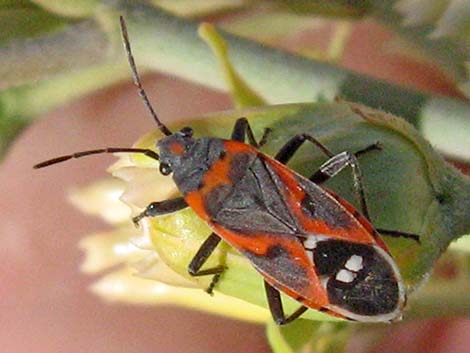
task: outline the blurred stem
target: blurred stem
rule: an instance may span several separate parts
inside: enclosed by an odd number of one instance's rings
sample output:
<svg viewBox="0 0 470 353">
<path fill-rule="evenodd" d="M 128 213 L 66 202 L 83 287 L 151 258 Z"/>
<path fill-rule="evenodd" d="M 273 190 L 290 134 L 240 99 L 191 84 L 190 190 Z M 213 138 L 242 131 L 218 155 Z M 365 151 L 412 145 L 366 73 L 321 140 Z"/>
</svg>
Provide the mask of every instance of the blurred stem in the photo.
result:
<svg viewBox="0 0 470 353">
<path fill-rule="evenodd" d="M 244 107 L 262 106 L 266 104 L 245 82 L 237 73 L 235 69 L 231 64 L 229 56 L 228 49 L 224 40 L 218 33 L 213 25 L 209 23 L 202 23 L 199 27 L 198 32 L 200 36 L 208 45 L 211 48 L 220 64 L 221 71 L 224 77 L 227 87 L 229 87 L 234 104 L 237 108 Z"/>
<path fill-rule="evenodd" d="M 0 90 L 29 83 L 42 79 L 50 79 L 50 76 L 111 62 L 115 59 L 111 56 L 109 41 L 99 24 L 92 20 L 86 20 L 71 24 L 59 30 L 53 31 L 37 38 L 21 38 L 9 41 L 0 47 Z"/>
<path fill-rule="evenodd" d="M 127 21 L 136 59 L 147 68 L 166 72 L 216 89 L 227 90 L 223 75 L 216 69 L 217 61 L 211 51 L 197 35 L 198 23 L 177 17 L 139 1 L 110 0 L 96 10 L 96 21 L 90 20 L 73 23 L 64 30 L 32 40 L 17 40 L 0 47 L 0 69 L 1 85 L 5 88 L 47 79 L 54 75 L 75 70 L 88 70 L 94 66 L 97 71 L 101 65 L 125 62 L 119 31 L 118 16 L 123 14 Z M 467 135 L 470 106 L 456 100 L 442 97 L 435 97 L 412 90 L 405 89 L 324 63 L 298 56 L 220 31 L 230 50 L 230 60 L 234 67 L 254 91 L 258 93 L 269 103 L 301 102 L 333 99 L 337 96 L 391 112 L 406 119 L 422 129 L 435 146 L 463 159 L 470 159 L 470 140 Z M 81 93 L 116 81 L 111 78 L 103 77 L 104 81 L 84 88 Z M 51 108 L 67 99 L 58 99 L 48 96 L 52 103 L 45 105 Z M 62 97 L 73 97 L 66 92 L 78 90 L 70 84 L 62 93 Z M 434 131 L 441 131 L 444 117 L 447 134 L 443 137 Z M 29 105 L 30 101 L 24 100 L 22 104 Z M 84 84 L 81 80 L 74 84 Z"/>
<path fill-rule="evenodd" d="M 83 17 L 91 15 L 100 2 L 100 0 L 30 0 L 33 2 L 49 10 L 50 11 L 60 15 L 74 17 Z"/>
<path fill-rule="evenodd" d="M 257 44 L 249 40 L 219 31 L 226 42 L 230 51 L 230 59 L 239 74 L 247 81 L 251 88 L 271 104 L 294 102 L 316 101 L 320 99 L 332 100 L 337 96 L 391 112 L 408 120 L 416 126 L 426 126 L 426 131 L 435 131 L 435 127 L 441 130 L 439 124 L 445 116 L 447 123 L 447 137 L 453 146 L 460 146 L 457 150 L 446 150 L 446 141 L 438 140 L 434 145 L 463 159 L 470 159 L 470 140 L 463 135 L 470 115 L 470 106 L 453 99 L 432 96 L 412 90 L 406 89 L 364 76 L 324 63 L 298 56 L 276 49 Z M 99 19 L 108 26 L 113 26 L 118 31 L 116 18 L 118 14 L 124 14 L 127 20 L 136 58 L 147 67 L 165 72 L 218 89 L 227 90 L 223 77 L 214 67 L 218 64 L 211 52 L 197 36 L 197 23 L 176 17 L 141 3 L 128 3 L 124 1 L 114 0 L 100 14 Z"/>
<path fill-rule="evenodd" d="M 48 80 L 42 80 L 36 83 L 17 86 L 4 90 L 0 92 L 0 152 L 5 151 L 8 146 L 23 129 L 28 126 L 31 121 L 40 114 L 63 103 L 98 89 L 105 85 L 109 85 L 123 79 L 127 78 L 129 74 L 128 66 L 121 64 L 114 65 L 104 65 L 71 73 L 62 74 Z"/>
<path fill-rule="evenodd" d="M 107 85 L 129 77 L 129 70 L 127 66 L 123 64 L 110 64 L 93 67 L 76 72 L 69 73 L 58 75 L 48 80 L 41 80 L 36 83 L 17 86 L 4 90 L 0 92 L 0 102 L 1 116 L 14 116 L 33 117 L 65 102 Z"/>
</svg>

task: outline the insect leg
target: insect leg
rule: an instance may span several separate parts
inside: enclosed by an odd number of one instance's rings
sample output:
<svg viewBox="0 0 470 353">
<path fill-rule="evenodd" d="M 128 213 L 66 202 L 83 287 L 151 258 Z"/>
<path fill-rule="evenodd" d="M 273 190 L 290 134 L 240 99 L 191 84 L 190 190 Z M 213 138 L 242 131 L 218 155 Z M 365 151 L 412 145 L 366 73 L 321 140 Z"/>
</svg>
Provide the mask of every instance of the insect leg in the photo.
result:
<svg viewBox="0 0 470 353">
<path fill-rule="evenodd" d="M 258 143 L 256 140 L 254 134 L 248 121 L 246 118 L 243 117 L 236 120 L 231 136 L 231 140 L 243 142 L 245 141 L 246 136 L 248 136 L 249 143 L 253 146 L 257 148 L 261 147 L 265 144 L 270 133 L 272 129 L 265 128 L 263 135 Z"/>
<path fill-rule="evenodd" d="M 199 276 L 214 275 L 212 280 L 209 286 L 206 290 L 207 293 L 212 294 L 213 289 L 218 281 L 222 273 L 225 269 L 225 266 L 220 265 L 209 269 L 201 270 L 201 268 L 215 249 L 219 243 L 221 239 L 216 233 L 212 233 L 204 242 L 199 249 L 191 261 L 188 267 L 188 273 L 192 276 Z"/>
<path fill-rule="evenodd" d="M 320 167 L 309 179 L 315 183 L 320 184 L 330 179 L 338 173 L 348 165 L 352 167 L 354 182 L 354 186 L 361 206 L 362 214 L 370 221 L 370 216 L 368 211 L 362 179 L 362 175 L 357 157 L 370 151 L 376 150 L 380 150 L 381 148 L 379 144 L 375 143 L 353 154 L 349 152 L 343 152 L 336 155 L 331 158 Z M 377 229 L 378 232 L 388 236 L 397 237 L 401 237 L 411 239 L 419 243 L 419 235 L 395 230 Z"/>
<path fill-rule="evenodd" d="M 345 152 L 340 153 L 333 156 L 320 167 L 316 172 L 312 174 L 309 180 L 318 184 L 322 183 L 333 177 L 347 166 L 351 166 L 353 175 L 355 191 L 360 202 L 361 209 L 364 216 L 370 221 L 370 218 L 365 196 L 363 184 L 363 178 L 357 157 L 370 151 L 381 149 L 379 143 L 375 143 L 355 153 Z"/>
<path fill-rule="evenodd" d="M 349 165 L 352 167 L 354 180 L 355 189 L 361 204 L 361 208 L 365 217 L 369 220 L 369 214 L 366 202 L 362 181 L 362 176 L 356 156 L 358 156 L 372 150 L 377 150 L 381 148 L 378 143 L 373 144 L 353 154 L 348 152 L 345 152 L 335 155 L 326 147 L 320 142 L 312 136 L 307 134 L 300 134 L 295 136 L 286 143 L 275 156 L 275 159 L 285 164 L 289 161 L 305 141 L 309 141 L 319 148 L 322 152 L 330 158 L 327 162 L 322 165 L 319 170 L 310 177 L 310 180 L 316 183 L 321 183 L 327 180 Z"/>
<path fill-rule="evenodd" d="M 147 206 L 145 210 L 141 213 L 133 218 L 133 223 L 137 225 L 139 221 L 143 218 L 148 217 L 153 217 L 166 214 L 175 212 L 183 209 L 189 207 L 183 197 L 179 197 L 177 198 L 163 201 L 159 202 L 153 202 Z"/>
<path fill-rule="evenodd" d="M 285 165 L 293 156 L 305 141 L 309 141 L 319 148 L 324 154 L 330 158 L 331 158 L 335 155 L 332 152 L 316 139 L 310 135 L 306 134 L 300 134 L 296 135 L 284 144 L 274 158 Z"/>
<path fill-rule="evenodd" d="M 417 242 L 418 243 L 420 243 L 420 236 L 416 234 L 405 232 L 394 230 L 390 230 L 378 228 L 376 230 L 383 235 L 389 236 L 392 237 L 399 237 L 413 240 Z"/>
<path fill-rule="evenodd" d="M 302 306 L 287 317 L 285 315 L 280 294 L 280 292 L 265 281 L 264 281 L 266 293 L 267 298 L 269 307 L 273 318 L 278 325 L 284 325 L 289 323 L 301 316 L 308 309 L 306 306 Z"/>
<path fill-rule="evenodd" d="M 333 177 L 347 166 L 351 166 L 353 175 L 355 191 L 359 200 L 362 212 L 365 217 L 370 220 L 369 212 L 365 198 L 365 194 L 363 186 L 363 178 L 359 164 L 355 154 L 345 151 L 334 156 L 324 163 L 309 179 L 313 182 L 320 184 Z"/>
</svg>

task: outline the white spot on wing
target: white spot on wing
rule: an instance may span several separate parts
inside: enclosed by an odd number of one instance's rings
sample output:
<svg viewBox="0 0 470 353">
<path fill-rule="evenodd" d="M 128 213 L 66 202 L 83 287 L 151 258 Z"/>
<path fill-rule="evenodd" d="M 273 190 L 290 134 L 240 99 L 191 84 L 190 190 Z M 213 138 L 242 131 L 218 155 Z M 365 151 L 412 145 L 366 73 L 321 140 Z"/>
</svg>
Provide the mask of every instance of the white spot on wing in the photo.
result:
<svg viewBox="0 0 470 353">
<path fill-rule="evenodd" d="M 310 260 L 312 263 L 313 265 L 313 255 L 312 251 L 306 250 L 307 255 Z"/>
<path fill-rule="evenodd" d="M 356 274 L 350 271 L 343 269 L 341 269 L 336 275 L 336 280 L 337 280 L 344 283 L 349 283 L 353 281 L 355 279 L 356 275 Z"/>
<path fill-rule="evenodd" d="M 313 249 L 315 248 L 317 243 L 319 239 L 316 236 L 310 235 L 303 241 L 303 246 L 308 249 Z"/>
<path fill-rule="evenodd" d="M 356 272 L 360 271 L 363 267 L 363 260 L 362 256 L 356 255 L 352 255 L 348 260 L 345 265 L 346 269 Z"/>
<path fill-rule="evenodd" d="M 393 312 L 377 315 L 363 315 L 354 313 L 349 310 L 336 305 L 328 305 L 327 307 L 331 310 L 351 319 L 361 322 L 393 322 L 402 319 L 402 311 L 404 306 L 406 302 L 406 297 L 405 288 L 398 268 L 396 264 L 388 253 L 377 245 L 373 245 L 374 249 L 389 263 L 393 270 L 398 286 L 399 292 L 399 296 L 396 308 Z"/>
</svg>

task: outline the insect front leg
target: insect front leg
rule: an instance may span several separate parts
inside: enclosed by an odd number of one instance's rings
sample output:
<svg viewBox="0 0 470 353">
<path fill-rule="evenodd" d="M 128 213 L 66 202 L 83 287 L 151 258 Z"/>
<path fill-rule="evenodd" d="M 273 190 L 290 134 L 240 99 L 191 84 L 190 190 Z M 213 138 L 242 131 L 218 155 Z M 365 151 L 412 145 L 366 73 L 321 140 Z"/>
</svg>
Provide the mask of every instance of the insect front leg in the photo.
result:
<svg viewBox="0 0 470 353">
<path fill-rule="evenodd" d="M 219 243 L 221 239 L 216 233 L 212 233 L 204 242 L 199 249 L 191 261 L 188 267 L 188 273 L 192 276 L 196 277 L 201 276 L 213 275 L 212 281 L 206 290 L 207 294 L 212 294 L 213 290 L 215 286 L 219 280 L 221 275 L 225 269 L 225 266 L 220 265 L 209 269 L 201 270 L 201 268 L 213 252 Z"/>
<path fill-rule="evenodd" d="M 305 305 L 300 307 L 290 315 L 286 317 L 284 311 L 280 294 L 280 292 L 265 281 L 264 282 L 267 299 L 270 311 L 275 322 L 279 325 L 284 325 L 289 323 L 293 321 L 302 315 L 308 309 Z"/>
<path fill-rule="evenodd" d="M 247 136 L 250 144 L 255 147 L 258 148 L 262 147 L 266 142 L 269 135 L 272 129 L 265 128 L 263 135 L 258 143 L 256 140 L 254 134 L 248 121 L 245 117 L 237 119 L 235 124 L 231 135 L 231 139 L 236 141 L 245 142 L 246 136 Z"/>
<path fill-rule="evenodd" d="M 183 209 L 189 207 L 183 197 L 176 198 L 159 202 L 153 202 L 147 206 L 143 212 L 136 216 L 132 219 L 134 224 L 137 225 L 142 218 L 149 217 L 153 217 L 166 214 L 175 212 Z"/>
</svg>

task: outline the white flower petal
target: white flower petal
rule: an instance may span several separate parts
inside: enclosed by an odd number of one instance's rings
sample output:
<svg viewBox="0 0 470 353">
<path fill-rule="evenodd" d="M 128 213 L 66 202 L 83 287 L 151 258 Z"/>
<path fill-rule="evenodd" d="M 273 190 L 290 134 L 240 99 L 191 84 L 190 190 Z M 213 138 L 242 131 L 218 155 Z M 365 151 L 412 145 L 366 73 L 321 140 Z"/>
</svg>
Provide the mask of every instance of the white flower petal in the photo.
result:
<svg viewBox="0 0 470 353">
<path fill-rule="evenodd" d="M 85 213 L 99 216 L 109 223 L 114 224 L 120 223 L 130 220 L 130 208 L 120 201 L 120 198 L 124 191 L 125 186 L 124 182 L 115 178 L 106 178 L 97 181 L 86 186 L 72 190 L 69 194 L 69 199 L 72 204 Z"/>
<path fill-rule="evenodd" d="M 217 293 L 213 296 L 209 295 L 201 289 L 197 288 L 190 288 L 176 287 L 152 280 L 143 279 L 132 275 L 132 270 L 126 268 L 109 274 L 108 274 L 92 285 L 91 290 L 105 300 L 110 301 L 116 301 L 135 304 L 172 304 L 213 313 L 247 321 L 265 323 L 270 317 L 269 311 L 265 309 L 236 298 Z"/>
</svg>

